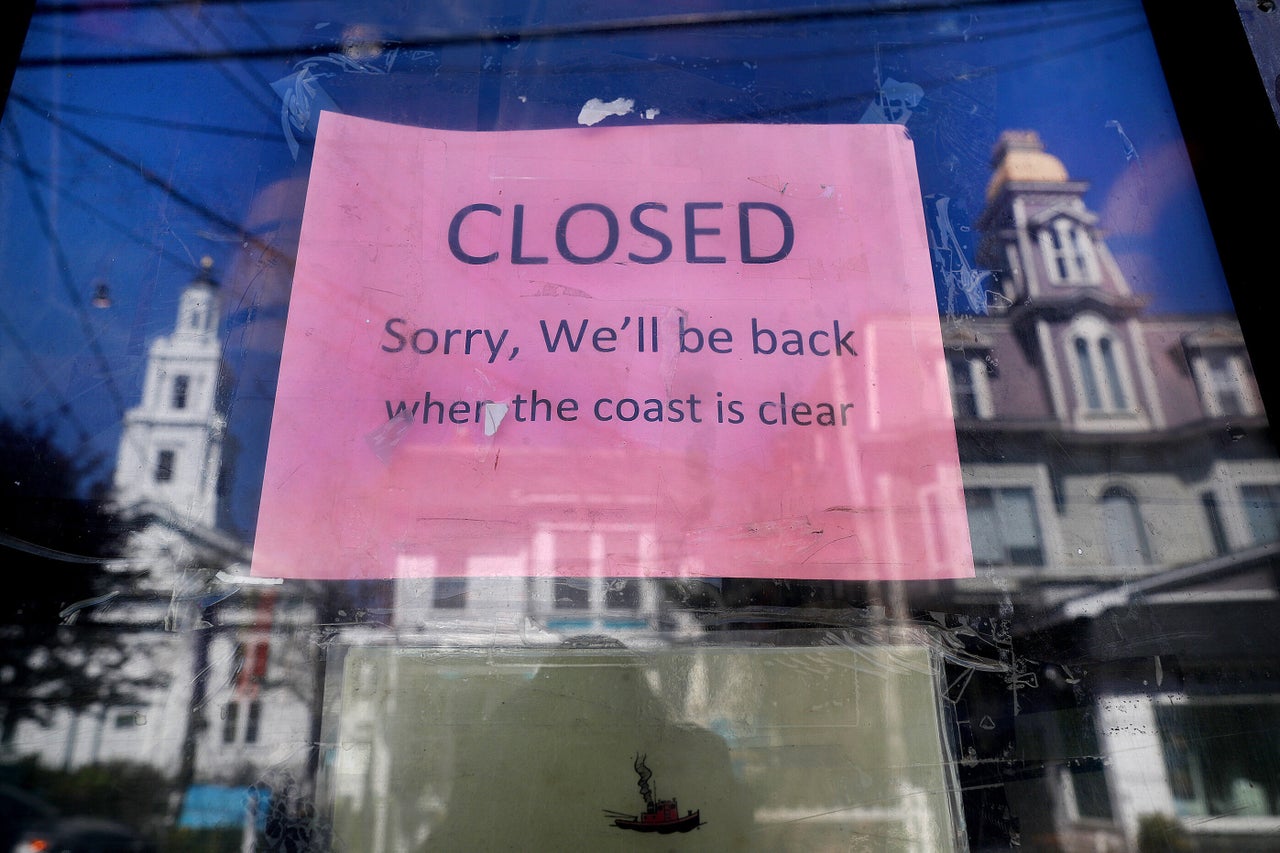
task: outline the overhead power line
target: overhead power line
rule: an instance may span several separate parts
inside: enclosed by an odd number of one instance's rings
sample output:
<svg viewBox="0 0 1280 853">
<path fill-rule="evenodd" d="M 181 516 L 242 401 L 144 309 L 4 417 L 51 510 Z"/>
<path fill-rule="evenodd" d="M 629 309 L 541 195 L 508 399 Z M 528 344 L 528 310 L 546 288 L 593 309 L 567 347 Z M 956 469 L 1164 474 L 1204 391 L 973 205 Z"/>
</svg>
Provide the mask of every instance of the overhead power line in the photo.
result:
<svg viewBox="0 0 1280 853">
<path fill-rule="evenodd" d="M 172 199 L 245 242 L 265 251 L 278 252 L 278 247 L 273 246 L 258 236 L 250 233 L 238 222 L 210 208 L 202 202 L 174 186 L 172 182 L 159 175 L 141 163 L 125 155 L 56 116 L 45 112 L 24 95 L 12 94 L 9 100 L 24 107 L 32 114 L 43 120 L 56 126 L 69 136 L 79 141 L 106 158 L 135 172 L 146 182 L 162 190 Z"/>
<path fill-rule="evenodd" d="M 59 280 L 76 312 L 83 337 L 95 361 L 119 416 L 123 418 L 126 408 L 124 400 L 114 379 L 113 372 L 98 339 L 98 334 L 89 321 L 84 298 L 74 280 L 70 262 L 62 245 L 58 229 L 34 179 L 30 175 L 24 174 L 29 200 L 36 213 L 37 223 L 54 253 Z M 26 150 L 16 123 L 9 123 L 8 128 L 20 160 L 28 160 Z"/>
<path fill-rule="evenodd" d="M 535 25 L 488 29 L 478 32 L 421 34 L 395 40 L 394 46 L 407 49 L 428 49 L 499 42 L 524 43 L 585 37 L 597 37 L 753 25 L 771 25 L 795 23 L 823 23 L 936 12 L 959 12 L 988 7 L 1045 6 L 1044 0 L 975 0 L 961 4 L 939 0 L 925 0 L 914 3 L 888 3 L 839 7 L 833 9 L 759 10 L 664 15 L 586 23 Z M 190 51 L 171 51 L 140 54 L 89 54 L 60 57 L 46 56 L 27 57 L 18 62 L 20 68 L 184 63 L 228 60 L 282 59 L 327 55 L 337 47 L 334 43 Z M 189 4 L 189 0 L 156 0 L 150 4 L 120 1 L 98 4 L 68 3 L 42 7 L 36 13 L 80 13 L 90 11 L 141 11 Z M 1050 5 L 1072 5 L 1080 0 L 1050 0 Z M 205 6 L 214 0 L 204 0 Z"/>
</svg>

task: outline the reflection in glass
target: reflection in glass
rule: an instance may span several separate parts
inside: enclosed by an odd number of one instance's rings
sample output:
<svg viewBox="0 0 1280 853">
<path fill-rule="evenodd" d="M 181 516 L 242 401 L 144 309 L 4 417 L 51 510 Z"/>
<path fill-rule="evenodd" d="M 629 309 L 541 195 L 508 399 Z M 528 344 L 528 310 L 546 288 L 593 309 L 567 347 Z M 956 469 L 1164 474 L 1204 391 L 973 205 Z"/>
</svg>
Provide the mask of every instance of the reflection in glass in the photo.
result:
<svg viewBox="0 0 1280 853">
<path fill-rule="evenodd" d="M 1121 489 L 1113 488 L 1104 493 L 1101 503 L 1106 548 L 1112 562 L 1117 565 L 1145 564 L 1150 562 L 1151 556 L 1137 500 L 1130 494 Z"/>
<path fill-rule="evenodd" d="M 986 566 L 1042 566 L 1044 561 L 1038 520 L 1032 490 L 1028 488 L 966 488 L 965 492 L 975 564 Z"/>
<path fill-rule="evenodd" d="M 1099 390 L 1098 381 L 1093 362 L 1093 358 L 1089 344 L 1083 337 L 1076 337 L 1074 343 L 1079 372 L 1084 389 L 1086 404 L 1090 410 L 1097 411 L 1102 409 L 1102 398 Z"/>
<path fill-rule="evenodd" d="M 502 699 L 565 680 L 475 659 L 465 678 L 433 662 L 456 650 L 508 651 L 586 634 L 643 641 L 617 680 L 568 677 L 588 698 L 659 697 L 699 743 L 721 740 L 763 806 L 721 826 L 759 828 L 768 850 L 892 846 L 908 829 L 930 851 L 949 841 L 938 804 L 958 770 L 971 848 L 1139 850 L 1140 826 L 1167 820 L 1212 849 L 1214 832 L 1252 822 L 1250 833 L 1218 840 L 1216 850 L 1269 849 L 1280 812 L 1274 643 L 1280 476 L 1242 339 L 1207 241 L 1192 183 L 1138 4 L 1082 0 L 920 11 L 862 7 L 611 26 L 609 6 L 584 21 L 521 7 L 417 8 L 371 0 L 357 9 L 280 1 L 265 15 L 248 4 L 109 4 L 89 15 L 42 3 L 0 135 L 8 239 L 0 243 L 9 297 L 0 310 L 5 419 L 32 418 L 30 430 L 4 433 L 6 452 L 57 445 L 71 464 L 6 467 L 7 556 L 13 576 L 57 586 L 10 603 L 1 676 L 4 782 L 73 794 L 68 814 L 105 801 L 123 805 L 116 816 L 178 838 L 163 849 L 194 849 L 193 836 L 321 847 L 335 801 L 350 850 L 418 849 L 449 826 L 449 798 L 505 786 L 513 803 L 528 789 L 523 779 L 449 781 L 482 765 L 509 722 L 539 748 L 575 758 L 562 718 L 537 727 L 538 697 L 512 710 Z M 947 356 L 920 405 L 945 408 L 945 369 L 971 482 L 965 499 L 979 577 L 960 584 L 785 583 L 677 577 L 638 506 L 615 518 L 566 519 L 582 498 L 559 497 L 536 527 L 503 540 L 459 525 L 402 556 L 396 585 L 285 582 L 269 593 L 244 583 L 316 120 L 322 107 L 402 124 L 469 129 L 572 128 L 586 99 L 662 92 L 609 122 L 901 122 L 914 140 L 949 333 Z M 750 627 L 749 647 L 799 625 L 805 643 L 836 643 L 863 612 L 892 630 L 922 621 L 949 663 L 944 691 L 886 688 L 921 661 L 872 639 L 865 654 L 794 648 L 745 663 L 722 649 L 650 656 L 649 648 L 723 640 L 726 625 Z M 941 694 L 953 718 L 951 752 L 924 754 L 935 735 L 900 728 Z M 632 808 L 632 732 L 607 743 L 619 752 L 618 796 L 590 807 Z M 823 435 L 811 450 L 855 480 L 857 453 Z M 96 585 L 69 580 L 96 554 L 109 555 Z M 626 494 L 652 465 L 627 448 Z M 108 514 L 124 540 L 78 536 Z M 1179 692 L 1195 676 L 1215 685 L 1211 698 Z M 225 290 L 214 282 L 202 250 L 225 262 Z M 681 784 L 675 770 L 653 754 L 659 785 Z M 770 199 L 792 192 L 767 176 L 751 176 Z M 562 692 L 547 700 L 553 711 L 590 705 Z M 479 724 L 456 738 L 440 718 Z M 347 508 L 333 508 L 329 522 L 355 525 Z M 1034 710 L 1060 701 L 1074 710 L 1055 716 Z M 95 483 L 115 471 L 112 501 Z M 447 478 L 413 487 L 449 491 Z"/>
<path fill-rule="evenodd" d="M 1191 700 L 1184 704 L 1164 705 L 1157 708 L 1157 719 L 1171 786 L 1179 814 L 1185 816 L 1259 817 L 1280 815 L 1280 747 L 1274 735 L 1280 728 L 1280 706 L 1273 701 L 1228 703 Z"/>
<path fill-rule="evenodd" d="M 1241 486 L 1241 494 L 1253 543 L 1260 544 L 1274 542 L 1280 539 L 1280 485 L 1272 484 L 1255 484 Z"/>
</svg>

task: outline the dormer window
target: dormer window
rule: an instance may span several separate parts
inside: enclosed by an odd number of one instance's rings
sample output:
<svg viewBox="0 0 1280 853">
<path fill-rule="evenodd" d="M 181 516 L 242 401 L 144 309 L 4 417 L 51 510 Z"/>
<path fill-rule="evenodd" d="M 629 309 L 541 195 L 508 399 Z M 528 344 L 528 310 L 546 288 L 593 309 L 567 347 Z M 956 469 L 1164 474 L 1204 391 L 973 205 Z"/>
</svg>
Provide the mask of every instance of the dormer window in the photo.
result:
<svg viewBox="0 0 1280 853">
<path fill-rule="evenodd" d="M 1073 342 L 1086 406 L 1089 411 L 1097 412 L 1122 410 L 1128 407 L 1124 385 L 1116 358 L 1115 345 L 1110 337 L 1102 337 L 1092 340 L 1078 335 Z"/>
<path fill-rule="evenodd" d="M 953 414 L 956 419 L 987 419 L 993 416 L 991 393 L 988 380 L 990 369 L 986 352 L 952 352 L 947 354 L 947 365 L 950 379 Z"/>
<path fill-rule="evenodd" d="M 1258 404 L 1252 388 L 1251 373 L 1243 347 L 1225 346 L 1206 346 L 1193 354 L 1191 360 L 1193 372 L 1206 414 L 1212 417 L 1238 417 L 1252 415 L 1258 413 Z"/>
<path fill-rule="evenodd" d="M 1039 235 L 1040 244 L 1051 281 L 1056 284 L 1070 284 L 1093 285 L 1100 281 L 1097 258 L 1091 236 L 1083 225 L 1068 217 L 1060 216 L 1041 229 Z"/>
<path fill-rule="evenodd" d="M 1136 398 L 1122 343 L 1105 321 L 1095 315 L 1083 315 L 1074 322 L 1068 334 L 1068 350 L 1072 376 L 1075 384 L 1078 414 L 1086 416 L 1127 414 L 1136 415 Z"/>
</svg>

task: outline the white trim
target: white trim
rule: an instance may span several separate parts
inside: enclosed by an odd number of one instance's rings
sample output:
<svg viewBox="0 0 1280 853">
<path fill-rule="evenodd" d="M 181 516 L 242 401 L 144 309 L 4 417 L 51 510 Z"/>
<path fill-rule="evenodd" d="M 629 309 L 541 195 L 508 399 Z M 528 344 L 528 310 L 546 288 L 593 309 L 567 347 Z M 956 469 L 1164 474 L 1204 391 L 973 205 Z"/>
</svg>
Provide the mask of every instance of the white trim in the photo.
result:
<svg viewBox="0 0 1280 853">
<path fill-rule="evenodd" d="M 1066 421 L 1068 412 L 1061 372 L 1058 362 L 1058 351 L 1054 344 L 1047 320 L 1036 320 L 1036 332 L 1054 414 L 1059 421 Z"/>
<path fill-rule="evenodd" d="M 1133 348 L 1134 360 L 1138 369 L 1138 373 L 1148 405 L 1147 410 L 1154 429 L 1164 429 L 1167 425 L 1157 381 L 1152 366 L 1152 361 L 1142 328 L 1142 324 L 1135 318 L 1131 318 L 1126 324 Z"/>
<path fill-rule="evenodd" d="M 1041 295 L 1041 290 L 1035 263 L 1035 255 L 1029 232 L 1024 199 L 1015 197 L 1012 204 L 1018 248 L 1023 260 L 1022 266 L 1024 278 L 1025 289 L 1024 296 L 1037 297 Z"/>
</svg>

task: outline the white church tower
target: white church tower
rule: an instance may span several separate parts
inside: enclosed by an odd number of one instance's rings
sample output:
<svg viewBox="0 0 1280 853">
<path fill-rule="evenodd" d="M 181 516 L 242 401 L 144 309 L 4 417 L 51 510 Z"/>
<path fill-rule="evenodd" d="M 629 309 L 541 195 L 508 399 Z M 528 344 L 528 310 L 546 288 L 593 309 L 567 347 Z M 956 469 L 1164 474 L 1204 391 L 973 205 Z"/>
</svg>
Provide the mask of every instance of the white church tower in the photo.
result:
<svg viewBox="0 0 1280 853">
<path fill-rule="evenodd" d="M 141 404 L 126 414 L 114 481 L 116 503 L 124 508 L 150 503 L 168 508 L 185 522 L 211 527 L 216 525 L 217 495 L 225 422 L 215 405 L 221 361 L 221 346 L 218 333 L 219 289 L 211 274 L 212 258 L 204 257 L 200 274 L 183 290 L 175 331 L 154 341 L 150 349 Z"/>
</svg>

